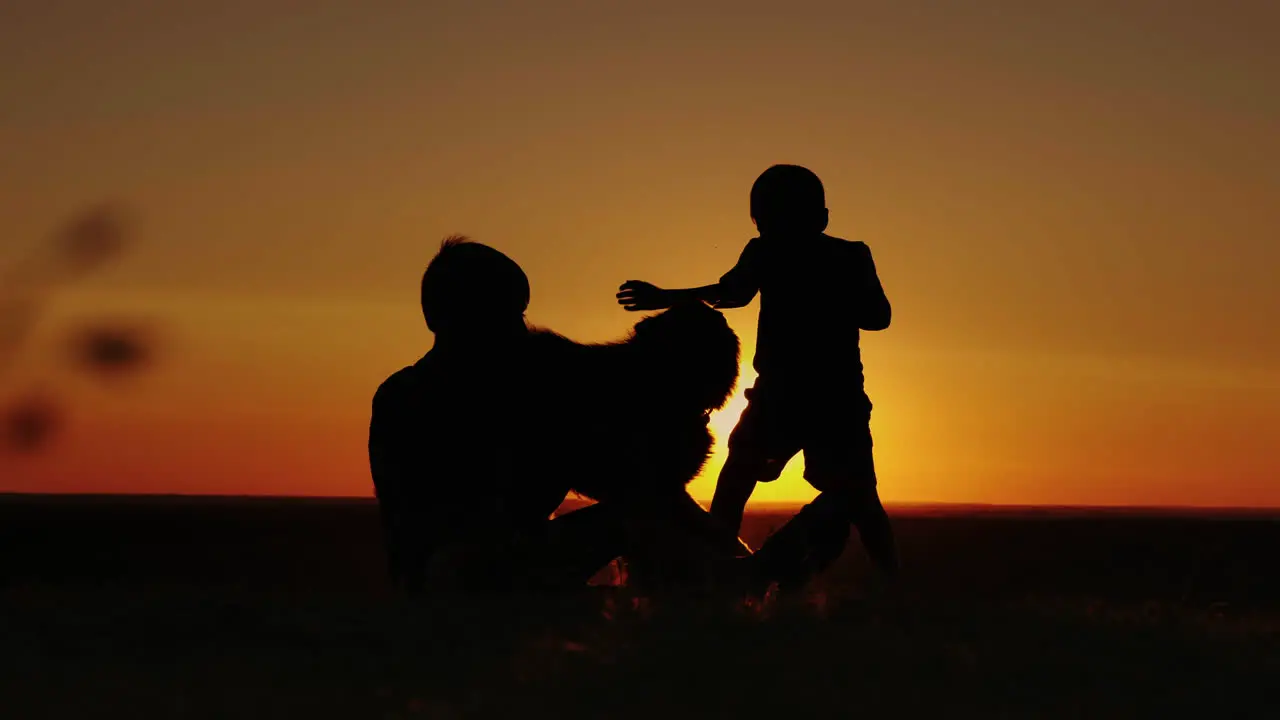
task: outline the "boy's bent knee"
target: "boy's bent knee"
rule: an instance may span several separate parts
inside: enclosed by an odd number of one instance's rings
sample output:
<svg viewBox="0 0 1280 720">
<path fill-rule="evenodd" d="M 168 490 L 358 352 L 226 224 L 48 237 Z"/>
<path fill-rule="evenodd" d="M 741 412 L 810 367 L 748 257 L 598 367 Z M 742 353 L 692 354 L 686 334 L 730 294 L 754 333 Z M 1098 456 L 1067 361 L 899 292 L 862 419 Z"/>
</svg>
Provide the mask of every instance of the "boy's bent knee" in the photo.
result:
<svg viewBox="0 0 1280 720">
<path fill-rule="evenodd" d="M 861 486 L 822 491 L 814 502 L 823 504 L 830 512 L 838 512 L 855 524 L 878 519 L 887 516 L 875 487 Z"/>
<path fill-rule="evenodd" d="M 747 451 L 735 451 L 731 449 L 728 457 L 718 479 L 718 485 L 724 484 L 742 486 L 753 486 L 759 482 L 769 482 L 777 480 L 786 464 L 763 455 Z"/>
</svg>

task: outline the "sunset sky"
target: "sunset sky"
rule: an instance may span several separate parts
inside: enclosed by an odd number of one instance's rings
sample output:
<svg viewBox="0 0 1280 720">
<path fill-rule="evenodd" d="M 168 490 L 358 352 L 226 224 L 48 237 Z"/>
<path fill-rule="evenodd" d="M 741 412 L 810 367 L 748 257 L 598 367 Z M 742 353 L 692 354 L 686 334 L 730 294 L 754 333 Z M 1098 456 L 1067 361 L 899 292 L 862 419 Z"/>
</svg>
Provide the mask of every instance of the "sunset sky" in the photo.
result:
<svg viewBox="0 0 1280 720">
<path fill-rule="evenodd" d="M 136 244 L 115 265 L 52 296 L 33 338 L 0 380 L 0 404 L 39 388 L 66 401 L 67 425 L 44 453 L 0 456 L 0 491 L 370 495 L 366 445 L 370 400 L 378 382 L 431 347 L 416 299 L 420 272 L 444 235 L 461 232 L 503 250 L 525 267 L 533 285 L 530 319 L 584 341 L 617 338 L 638 318 L 614 305 L 617 284 L 634 277 L 665 285 L 706 284 L 729 268 L 752 233 L 746 198 L 754 176 L 774 162 L 807 164 L 826 181 L 833 234 L 870 243 L 895 312 L 891 329 L 863 337 L 882 496 L 889 502 L 926 502 L 1280 506 L 1280 2 L 1160 0 L 778 1 L 734 0 L 432 0 L 427 2 L 6 0 L 0 7 L 0 268 L 31 251 L 74 213 L 101 201 L 121 201 L 136 217 Z M 154 370 L 118 387 L 73 374 L 59 360 L 59 335 L 75 320 L 100 316 L 153 322 L 163 340 Z M 796 462 L 758 500 L 811 498 Z M 751 355 L 759 302 L 727 314 Z M 724 454 L 719 450 L 693 494 L 708 499 Z M 740 395 L 714 422 L 722 443 L 742 407 Z"/>
</svg>

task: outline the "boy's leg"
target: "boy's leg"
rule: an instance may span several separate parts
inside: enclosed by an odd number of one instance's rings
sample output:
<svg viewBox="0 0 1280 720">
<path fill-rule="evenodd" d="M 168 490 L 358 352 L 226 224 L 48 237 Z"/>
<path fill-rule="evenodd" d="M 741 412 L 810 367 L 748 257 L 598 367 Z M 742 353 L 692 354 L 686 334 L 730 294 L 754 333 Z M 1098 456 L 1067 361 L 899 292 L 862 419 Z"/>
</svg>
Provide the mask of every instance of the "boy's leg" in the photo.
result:
<svg viewBox="0 0 1280 720">
<path fill-rule="evenodd" d="M 740 533 L 746 505 L 756 486 L 759 478 L 764 472 L 760 462 L 731 450 L 718 478 L 709 512 L 722 526 L 735 535 Z"/>
<path fill-rule="evenodd" d="M 684 591 L 733 585 L 744 572 L 739 560 L 750 555 L 750 551 L 686 493 L 681 492 L 666 497 L 644 498 L 628 503 L 625 521 L 628 537 L 624 558 L 628 564 L 628 581 L 643 592 Z"/>
<path fill-rule="evenodd" d="M 728 440 L 729 454 L 719 476 L 709 512 L 724 527 L 735 535 L 740 534 L 746 504 L 758 483 L 776 480 L 790 458 L 801 450 L 792 426 L 783 415 L 783 407 L 776 399 L 763 404 L 756 388 L 745 391 L 749 402 Z"/>
<path fill-rule="evenodd" d="M 546 531 L 537 548 L 537 558 L 529 565 L 539 576 L 534 586 L 571 588 L 583 586 L 600 570 L 625 552 L 627 540 L 622 518 L 613 506 L 597 503 L 556 517 L 545 524 Z"/>
<path fill-rule="evenodd" d="M 428 585 L 439 589 L 463 593 L 562 592 L 582 588 L 596 572 L 622 553 L 624 536 L 621 522 L 608 507 L 597 504 L 526 527 L 507 531 L 475 533 L 459 539 L 438 551 L 427 569 Z"/>
<path fill-rule="evenodd" d="M 857 527 L 870 557 L 883 576 L 891 580 L 896 576 L 898 566 L 892 528 L 877 499 L 874 503 L 864 498 L 855 500 L 848 492 L 836 490 L 823 492 L 766 541 L 754 557 L 763 574 L 779 583 L 780 589 L 786 592 L 800 588 L 825 571 L 842 555 L 851 533 L 851 526 Z M 873 508 L 879 508 L 878 518 Z"/>
<path fill-rule="evenodd" d="M 816 434 L 805 451 L 805 477 L 821 493 L 813 504 L 824 506 L 826 512 L 840 512 L 857 529 L 862 543 L 875 567 L 887 578 L 896 578 L 899 567 L 895 538 L 890 520 L 879 499 L 869 424 L 860 424 L 854 428 L 845 427 L 838 435 L 829 428 Z M 824 569 L 836 560 L 843 551 L 845 541 L 834 535 L 815 549 L 814 561 Z"/>
<path fill-rule="evenodd" d="M 785 592 L 802 587 L 827 567 L 845 545 L 850 533 L 850 522 L 843 508 L 834 501 L 834 496 L 821 495 L 807 505 L 768 538 L 752 557 L 759 575 L 779 584 L 779 588 Z"/>
<path fill-rule="evenodd" d="M 819 497 L 828 496 L 858 531 L 860 539 L 874 566 L 887 579 L 895 579 L 899 570 L 899 562 L 892 525 L 875 489 L 867 491 L 845 492 L 841 491 L 825 492 Z M 816 552 L 815 563 L 824 569 L 834 562 L 844 550 L 844 542 L 836 543 L 832 542 L 819 547 Z"/>
</svg>

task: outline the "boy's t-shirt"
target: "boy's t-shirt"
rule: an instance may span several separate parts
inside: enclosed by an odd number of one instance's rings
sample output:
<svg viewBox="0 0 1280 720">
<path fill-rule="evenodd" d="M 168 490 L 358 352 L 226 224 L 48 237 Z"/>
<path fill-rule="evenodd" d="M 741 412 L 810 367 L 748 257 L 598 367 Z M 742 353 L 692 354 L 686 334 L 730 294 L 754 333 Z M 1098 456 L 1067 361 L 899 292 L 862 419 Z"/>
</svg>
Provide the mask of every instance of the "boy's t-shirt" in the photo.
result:
<svg viewBox="0 0 1280 720">
<path fill-rule="evenodd" d="M 863 389 L 863 371 L 859 347 L 860 329 L 888 314 L 888 302 L 876 272 L 868 245 L 820 234 L 810 236 L 754 238 L 747 244 L 736 266 L 719 280 L 724 295 L 748 300 L 759 291 L 761 298 L 754 366 L 759 376 L 757 387 L 776 387 L 807 397 L 853 396 L 870 406 Z"/>
</svg>

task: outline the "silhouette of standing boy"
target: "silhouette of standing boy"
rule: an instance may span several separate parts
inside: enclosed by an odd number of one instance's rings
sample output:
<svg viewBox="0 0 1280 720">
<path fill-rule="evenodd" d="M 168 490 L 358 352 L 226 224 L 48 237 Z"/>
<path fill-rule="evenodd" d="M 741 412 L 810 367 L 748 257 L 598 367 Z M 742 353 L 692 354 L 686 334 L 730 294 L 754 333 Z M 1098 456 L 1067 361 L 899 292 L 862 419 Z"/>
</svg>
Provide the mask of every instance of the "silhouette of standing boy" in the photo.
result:
<svg viewBox="0 0 1280 720">
<path fill-rule="evenodd" d="M 710 512 L 735 533 L 740 531 L 745 506 L 757 483 L 776 480 L 789 459 L 803 451 L 806 479 L 821 495 L 800 514 L 827 518 L 813 523 L 789 523 L 793 531 L 822 535 L 804 570 L 817 573 L 842 553 L 852 525 L 857 527 L 862 541 L 875 565 L 888 577 L 896 576 L 898 564 L 891 524 L 878 496 L 869 423 L 872 405 L 864 390 L 858 337 L 861 330 L 881 331 L 890 325 L 891 310 L 867 245 L 825 235 L 828 219 L 823 183 L 812 171 L 796 165 L 774 165 L 757 178 L 750 193 L 750 213 L 760 235 L 748 242 L 737 264 L 714 285 L 673 291 L 635 280 L 622 284 L 617 299 L 629 312 L 662 309 L 689 298 L 698 298 L 720 308 L 740 308 L 761 294 L 755 367 L 759 379 L 746 393 L 748 404 L 729 439 L 729 455 L 716 487 Z"/>
</svg>

